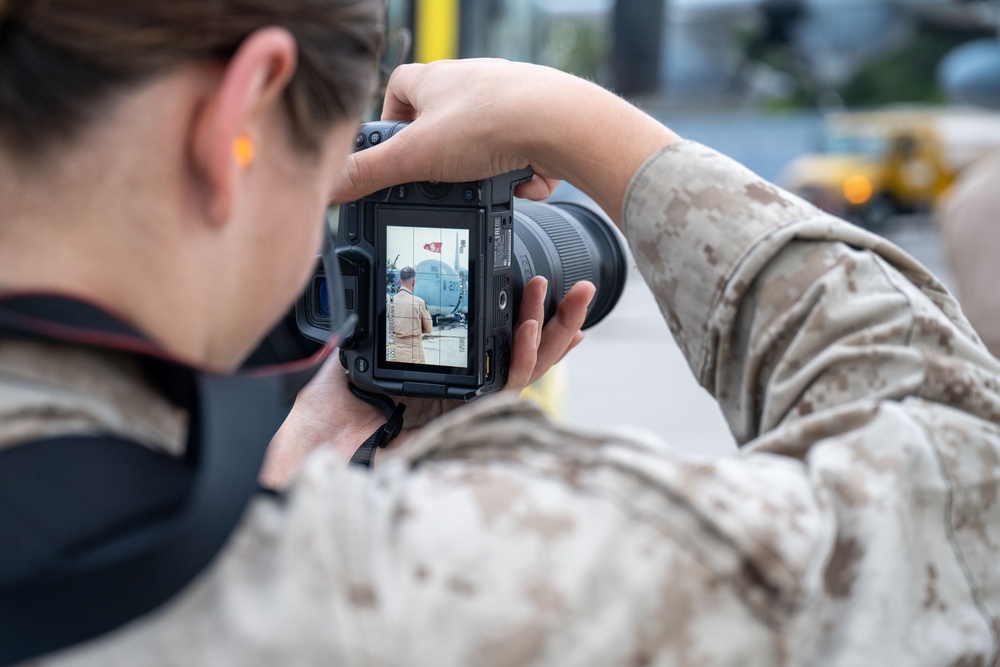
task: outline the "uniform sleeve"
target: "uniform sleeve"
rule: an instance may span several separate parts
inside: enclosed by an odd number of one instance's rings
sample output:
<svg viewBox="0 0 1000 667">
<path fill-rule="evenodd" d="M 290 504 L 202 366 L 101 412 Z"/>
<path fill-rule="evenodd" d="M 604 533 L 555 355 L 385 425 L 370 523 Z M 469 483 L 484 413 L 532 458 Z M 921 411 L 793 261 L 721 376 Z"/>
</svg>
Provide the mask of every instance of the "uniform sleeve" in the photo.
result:
<svg viewBox="0 0 1000 667">
<path fill-rule="evenodd" d="M 422 328 L 422 332 L 426 334 L 432 333 L 433 329 L 433 321 L 425 302 L 421 299 L 419 309 L 419 314 L 421 318 Z"/>
<path fill-rule="evenodd" d="M 626 233 L 640 268 L 696 378 L 717 398 L 738 441 L 744 444 L 791 420 L 868 398 L 899 399 L 916 394 L 950 403 L 954 397 L 930 395 L 935 389 L 927 383 L 926 364 L 948 358 L 972 373 L 996 373 L 998 368 L 946 289 L 925 268 L 889 242 L 829 215 L 760 178 L 728 158 L 690 141 L 671 145 L 649 160 L 633 179 L 625 205 Z"/>
<path fill-rule="evenodd" d="M 723 469 L 704 461 L 682 465 L 659 448 L 606 435 L 590 435 L 552 425 L 538 410 L 502 393 L 445 416 L 375 472 L 380 484 L 394 491 L 373 504 L 372 525 L 379 548 L 371 555 L 380 626 L 386 628 L 384 644 L 397 662 L 418 655 L 418 664 L 500 667 L 562 665 L 773 665 L 781 662 L 782 642 L 774 626 L 801 592 L 802 568 L 816 570 L 824 525 L 797 463 L 771 459 L 750 467 L 729 462 Z M 716 503 L 731 503 L 742 497 L 742 543 L 711 528 L 702 511 Z M 706 507 L 693 508 L 677 498 L 700 495 Z M 771 502 L 796 508 L 794 512 L 774 511 Z M 802 532 L 790 530 L 793 522 L 802 522 Z"/>
</svg>

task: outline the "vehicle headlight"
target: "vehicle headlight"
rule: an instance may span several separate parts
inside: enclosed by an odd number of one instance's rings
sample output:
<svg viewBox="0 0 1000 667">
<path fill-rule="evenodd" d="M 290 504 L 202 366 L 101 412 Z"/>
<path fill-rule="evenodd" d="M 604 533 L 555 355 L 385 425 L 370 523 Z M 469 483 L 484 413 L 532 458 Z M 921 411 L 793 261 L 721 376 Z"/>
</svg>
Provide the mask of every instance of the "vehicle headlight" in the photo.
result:
<svg viewBox="0 0 1000 667">
<path fill-rule="evenodd" d="M 853 205 L 858 206 L 863 204 L 870 200 L 873 194 L 873 186 L 870 180 L 866 177 L 859 174 L 848 177 L 843 183 L 842 190 L 845 200 Z"/>
</svg>

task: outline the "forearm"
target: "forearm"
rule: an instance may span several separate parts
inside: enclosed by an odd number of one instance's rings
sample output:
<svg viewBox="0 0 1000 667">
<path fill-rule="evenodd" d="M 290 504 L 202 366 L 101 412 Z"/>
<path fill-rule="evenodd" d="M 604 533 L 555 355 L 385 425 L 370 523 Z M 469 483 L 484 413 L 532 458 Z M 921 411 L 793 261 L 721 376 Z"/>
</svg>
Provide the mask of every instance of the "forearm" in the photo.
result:
<svg viewBox="0 0 1000 667">
<path fill-rule="evenodd" d="M 632 176 L 649 157 L 664 147 L 680 140 L 678 135 L 658 121 L 609 91 L 591 82 L 553 70 L 543 70 L 544 79 L 519 92 L 524 100 L 524 107 L 533 109 L 533 114 L 518 126 L 518 142 L 524 155 L 529 156 L 531 166 L 541 173 L 554 175 L 573 184 L 595 200 L 616 223 L 621 227 L 623 198 Z M 547 96 L 543 105 L 533 101 L 541 86 L 558 91 L 558 95 Z"/>
</svg>

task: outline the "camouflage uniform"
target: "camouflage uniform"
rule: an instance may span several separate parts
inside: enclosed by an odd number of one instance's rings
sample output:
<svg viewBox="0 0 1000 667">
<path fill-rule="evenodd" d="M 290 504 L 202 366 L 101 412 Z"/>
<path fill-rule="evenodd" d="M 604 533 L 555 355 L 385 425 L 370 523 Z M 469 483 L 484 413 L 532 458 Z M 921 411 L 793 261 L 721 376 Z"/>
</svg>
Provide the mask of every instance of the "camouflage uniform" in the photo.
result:
<svg viewBox="0 0 1000 667">
<path fill-rule="evenodd" d="M 529 405 L 503 396 L 455 411 L 427 428 L 370 473 L 349 469 L 330 451 L 312 455 L 285 502 L 257 500 L 219 559 L 177 599 L 116 633 L 41 662 L 46 665 L 504 665 L 996 665 L 1000 606 L 998 475 L 1000 471 L 1000 366 L 984 349 L 948 294 L 932 276 L 890 243 L 813 209 L 704 147 L 686 141 L 658 152 L 634 177 L 625 202 L 626 231 L 638 262 L 696 376 L 718 399 L 743 448 L 736 456 L 715 459 L 677 455 L 657 441 L 557 427 Z M 37 409 L 57 390 L 37 382 Z"/>
</svg>

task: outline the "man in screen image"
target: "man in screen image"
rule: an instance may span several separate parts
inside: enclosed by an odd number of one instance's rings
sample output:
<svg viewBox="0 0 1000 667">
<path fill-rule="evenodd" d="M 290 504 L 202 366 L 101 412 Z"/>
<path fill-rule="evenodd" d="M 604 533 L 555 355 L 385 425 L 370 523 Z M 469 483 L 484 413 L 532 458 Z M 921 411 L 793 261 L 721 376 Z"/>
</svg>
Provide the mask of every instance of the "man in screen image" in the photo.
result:
<svg viewBox="0 0 1000 667">
<path fill-rule="evenodd" d="M 412 267 L 406 266 L 400 272 L 399 279 L 400 291 L 392 298 L 390 323 L 394 337 L 394 356 L 393 361 L 407 363 L 425 363 L 422 335 L 432 333 L 432 319 L 423 299 L 414 295 L 416 272 Z"/>
</svg>

